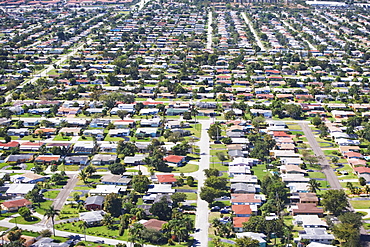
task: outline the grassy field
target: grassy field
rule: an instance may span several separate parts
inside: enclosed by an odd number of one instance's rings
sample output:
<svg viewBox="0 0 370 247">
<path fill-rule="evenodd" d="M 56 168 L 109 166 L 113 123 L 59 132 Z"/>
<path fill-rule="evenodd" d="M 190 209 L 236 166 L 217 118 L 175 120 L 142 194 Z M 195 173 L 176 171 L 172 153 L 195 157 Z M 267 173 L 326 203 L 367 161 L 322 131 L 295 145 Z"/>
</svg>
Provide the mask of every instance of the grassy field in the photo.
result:
<svg viewBox="0 0 370 247">
<path fill-rule="evenodd" d="M 82 209 L 83 210 L 79 210 L 77 207 L 77 205 L 73 205 L 67 204 L 69 205 L 64 205 L 61 211 L 60 210 L 60 215 L 55 218 L 58 220 L 67 219 L 79 217 L 79 213 L 82 212 L 86 212 L 86 210 Z"/>
<path fill-rule="evenodd" d="M 28 225 L 35 224 L 41 221 L 40 220 L 39 218 L 34 216 L 29 220 L 25 220 L 22 216 L 18 216 L 18 217 L 12 219 L 8 222 L 14 223 Z"/>
<path fill-rule="evenodd" d="M 37 202 L 35 208 L 36 212 L 37 212 L 43 215 L 45 214 L 45 210 L 51 206 L 53 202 L 54 201 L 50 201 L 46 200 L 45 202 L 41 202 L 40 204 L 40 208 L 37 204 Z"/>
<path fill-rule="evenodd" d="M 44 193 L 44 197 L 46 198 L 55 199 L 58 195 L 60 192 L 61 191 L 48 191 Z"/>
<path fill-rule="evenodd" d="M 80 167 L 76 165 L 59 165 L 58 168 L 59 171 L 78 171 Z"/>
<path fill-rule="evenodd" d="M 198 165 L 194 164 L 187 163 L 185 166 L 179 167 L 174 167 L 173 171 L 171 172 L 176 173 L 189 173 L 193 172 L 198 171 L 199 167 Z"/>
<path fill-rule="evenodd" d="M 58 135 L 56 136 L 55 136 L 53 140 L 56 141 L 69 141 L 73 138 L 69 136 L 64 136 Z"/>
<path fill-rule="evenodd" d="M 253 167 L 251 168 L 253 169 L 251 169 L 258 178 L 260 181 L 267 173 L 265 165 L 258 165 Z"/>
<path fill-rule="evenodd" d="M 320 178 L 324 179 L 326 178 L 324 173 L 320 172 L 309 172 L 308 174 L 310 178 Z"/>
<path fill-rule="evenodd" d="M 358 209 L 369 209 L 370 207 L 370 202 L 365 200 L 366 201 L 350 201 L 350 202 L 353 207 L 353 208 Z"/>
<path fill-rule="evenodd" d="M 197 194 L 195 193 L 185 193 L 187 197 L 187 200 L 197 200 Z"/>
</svg>

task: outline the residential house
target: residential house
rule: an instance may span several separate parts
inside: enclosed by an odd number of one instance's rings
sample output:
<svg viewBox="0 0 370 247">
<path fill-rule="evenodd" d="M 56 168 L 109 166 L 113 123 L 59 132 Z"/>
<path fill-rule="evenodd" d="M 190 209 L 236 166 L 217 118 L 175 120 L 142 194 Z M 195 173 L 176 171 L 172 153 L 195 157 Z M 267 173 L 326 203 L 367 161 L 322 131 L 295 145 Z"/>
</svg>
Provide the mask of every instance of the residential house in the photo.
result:
<svg viewBox="0 0 370 247">
<path fill-rule="evenodd" d="M 106 184 L 102 185 L 97 185 L 96 188 L 89 191 L 89 195 L 92 196 L 105 196 L 112 193 L 117 194 L 123 194 L 126 192 L 127 188 L 127 186 L 108 185 L 104 185 Z"/>
<path fill-rule="evenodd" d="M 152 219 L 148 220 L 143 220 L 138 222 L 141 223 L 145 228 L 149 229 L 153 229 L 157 231 L 161 231 L 162 230 L 162 226 L 168 222 L 164 221 L 163 221 L 155 219 Z"/>
<path fill-rule="evenodd" d="M 10 178 L 13 183 L 21 183 L 36 184 L 36 183 L 45 181 L 45 180 L 49 178 L 47 176 L 43 176 L 30 172 L 28 172 L 23 174 L 11 176 L 11 178 Z"/>
<path fill-rule="evenodd" d="M 156 175 L 158 183 L 161 184 L 171 184 L 171 185 L 175 184 L 177 180 L 174 176 L 173 174 L 165 174 L 161 175 Z"/>
<path fill-rule="evenodd" d="M 291 207 L 291 211 L 293 216 L 298 215 L 315 215 L 322 216 L 324 211 L 322 208 L 318 208 L 316 204 L 314 203 L 297 203 L 296 205 L 292 205 Z"/>
<path fill-rule="evenodd" d="M 61 128 L 59 132 L 59 134 L 60 134 L 64 133 L 67 136 L 78 136 L 80 134 L 81 130 L 81 128 L 77 128 L 63 127 L 65 128 Z"/>
<path fill-rule="evenodd" d="M 171 194 L 175 193 L 175 189 L 172 189 L 172 185 L 170 184 L 153 184 L 155 185 L 150 185 L 148 190 L 148 194 Z"/>
<path fill-rule="evenodd" d="M 81 141 L 77 141 L 79 142 L 76 142 L 73 148 L 74 153 L 81 154 L 91 154 L 95 151 L 97 147 L 95 146 L 94 142 L 90 141 L 85 141 L 87 142 Z"/>
<path fill-rule="evenodd" d="M 139 138 L 142 137 L 155 137 L 157 136 L 158 128 L 137 128 L 135 135 L 136 136 Z"/>
<path fill-rule="evenodd" d="M 162 159 L 170 166 L 176 166 L 178 167 L 183 166 L 186 161 L 186 156 L 172 155 L 170 155 Z"/>
<path fill-rule="evenodd" d="M 111 121 L 112 120 L 104 119 L 93 119 L 90 123 L 89 127 L 90 126 L 92 128 L 106 128 L 109 124 Z"/>
<path fill-rule="evenodd" d="M 243 227 L 243 223 L 249 221 L 250 217 L 233 217 L 233 227 L 234 231 L 238 233 L 238 232 L 242 232 L 244 231 Z"/>
<path fill-rule="evenodd" d="M 46 163 L 48 164 L 53 163 L 53 164 L 57 163 L 60 159 L 60 155 L 39 155 L 36 159 L 35 157 L 35 162 L 40 163 Z"/>
<path fill-rule="evenodd" d="M 293 217 L 294 219 L 293 223 L 298 226 L 300 226 L 306 228 L 327 228 L 328 226 L 326 222 L 321 219 L 316 215 L 298 215 Z"/>
<path fill-rule="evenodd" d="M 112 137 L 122 137 L 129 136 L 131 132 L 130 129 L 126 128 L 128 129 L 110 129 L 108 133 L 109 136 Z"/>
<path fill-rule="evenodd" d="M 118 129 L 127 128 L 133 128 L 135 125 L 135 120 L 114 120 L 113 125 L 116 126 L 114 127 Z"/>
<path fill-rule="evenodd" d="M 259 193 L 261 189 L 260 185 L 256 184 L 237 183 L 236 183 L 232 183 L 234 184 L 231 184 L 231 193 L 236 194 L 243 194 L 248 193 L 252 194 Z"/>
<path fill-rule="evenodd" d="M 31 154 L 16 154 L 12 155 L 9 155 L 5 160 L 5 162 L 10 163 L 22 163 L 29 162 L 33 159 L 33 155 Z"/>
<path fill-rule="evenodd" d="M 65 165 L 76 165 L 83 166 L 87 165 L 87 164 L 89 160 L 89 156 L 85 156 L 81 155 L 82 156 L 66 156 L 64 160 L 65 160 Z"/>
<path fill-rule="evenodd" d="M 125 156 L 124 161 L 125 164 L 128 165 L 134 166 L 139 165 L 143 165 L 144 163 L 145 165 L 144 160 L 147 156 L 146 154 L 135 154 L 135 156 Z"/>
<path fill-rule="evenodd" d="M 84 203 L 85 209 L 90 211 L 93 210 L 101 210 L 103 209 L 104 197 L 102 196 L 89 196 L 91 197 L 87 197 Z"/>
<path fill-rule="evenodd" d="M 248 232 L 237 232 L 236 235 L 237 238 L 241 238 L 246 237 L 250 238 L 259 242 L 259 247 L 265 247 L 267 246 L 267 242 L 266 240 L 267 236 L 266 235 L 262 233 Z"/>
<path fill-rule="evenodd" d="M 236 204 L 231 206 L 232 208 L 233 213 L 237 216 L 235 217 L 251 217 L 253 213 L 250 205 L 240 205 Z"/>
<path fill-rule="evenodd" d="M 94 155 L 91 161 L 91 164 L 94 165 L 108 165 L 116 163 L 117 159 L 117 155 L 105 154 L 98 154 Z"/>
<path fill-rule="evenodd" d="M 16 183 L 12 184 L 9 184 L 4 187 L 8 187 L 8 188 L 5 193 L 8 196 L 15 197 L 19 196 L 23 197 L 30 191 L 35 187 L 35 184 L 27 184 Z"/>
<path fill-rule="evenodd" d="M 96 137 L 96 139 L 102 141 L 104 138 L 104 129 L 88 129 L 84 131 L 83 132 L 83 136 L 88 137 Z"/>
<path fill-rule="evenodd" d="M 27 136 L 29 135 L 29 131 L 28 128 L 21 128 L 17 129 L 8 129 L 7 134 L 10 136 Z"/>
<path fill-rule="evenodd" d="M 106 174 L 101 178 L 101 182 L 104 184 L 113 185 L 124 186 L 128 186 L 131 182 L 131 178 L 127 176 L 117 175 L 110 174 Z"/>
<path fill-rule="evenodd" d="M 96 211 L 92 211 L 81 213 L 79 213 L 79 219 L 87 223 L 87 225 L 92 226 L 94 226 L 101 225 L 102 221 L 104 217 L 103 217 L 106 213 L 102 210 L 98 210 Z"/>
<path fill-rule="evenodd" d="M 300 232 L 299 231 L 299 235 L 298 239 L 299 241 L 304 239 L 309 241 L 310 242 L 316 242 L 324 244 L 331 244 L 334 239 L 335 239 L 334 235 L 327 233 L 326 228 L 304 228 L 304 231 Z"/>
<path fill-rule="evenodd" d="M 1 209 L 7 211 L 18 211 L 19 208 L 24 207 L 30 207 L 32 204 L 32 202 L 26 199 L 22 198 L 23 199 L 17 199 L 13 200 L 5 201 L 1 204 Z"/>
</svg>

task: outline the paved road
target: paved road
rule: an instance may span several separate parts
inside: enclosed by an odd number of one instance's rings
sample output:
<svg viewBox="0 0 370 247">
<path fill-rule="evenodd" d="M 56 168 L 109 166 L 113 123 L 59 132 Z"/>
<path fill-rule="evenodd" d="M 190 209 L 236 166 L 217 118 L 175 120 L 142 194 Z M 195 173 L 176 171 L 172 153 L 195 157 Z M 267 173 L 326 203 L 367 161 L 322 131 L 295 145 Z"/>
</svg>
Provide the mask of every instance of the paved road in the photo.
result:
<svg viewBox="0 0 370 247">
<path fill-rule="evenodd" d="M 310 128 L 307 123 L 299 123 L 312 149 L 317 157 L 320 157 L 319 160 L 322 170 L 326 177 L 332 189 L 342 189 L 342 187 L 337 177 L 332 168 L 331 168 L 329 163 L 315 138 Z"/>
<path fill-rule="evenodd" d="M 212 48 L 212 35 L 213 29 L 211 23 L 212 25 L 213 19 L 212 11 L 210 9 L 208 16 L 208 27 L 207 38 L 207 42 L 206 49 L 211 50 Z"/>
<path fill-rule="evenodd" d="M 194 246 L 204 247 L 208 247 L 208 230 L 209 226 L 208 219 L 209 214 L 208 203 L 200 198 L 199 193 L 200 195 L 200 190 L 204 183 L 205 177 L 203 170 L 209 168 L 210 164 L 210 139 L 207 130 L 210 126 L 211 120 L 203 121 L 202 122 L 201 138 L 198 144 L 200 148 L 201 158 L 200 157 L 198 176 L 198 192 L 197 209 L 196 213 L 195 228 L 199 230 L 193 235 L 195 240 Z"/>
<path fill-rule="evenodd" d="M 76 173 L 72 175 L 71 175 L 67 182 L 67 183 L 64 187 L 60 192 L 54 201 L 52 205 L 53 205 L 55 209 L 60 210 L 62 209 L 64 205 L 70 194 L 76 185 L 78 181 L 78 174 Z M 52 227 L 52 225 L 51 220 L 45 217 L 37 224 L 42 225 L 44 225 L 48 227 Z"/>
<path fill-rule="evenodd" d="M 261 48 L 261 51 L 266 51 L 266 49 L 261 41 L 261 40 L 257 34 L 251 22 L 247 17 L 245 13 L 241 13 L 242 16 L 245 21 L 249 27 L 249 28 L 253 34 L 258 46 Z"/>
</svg>

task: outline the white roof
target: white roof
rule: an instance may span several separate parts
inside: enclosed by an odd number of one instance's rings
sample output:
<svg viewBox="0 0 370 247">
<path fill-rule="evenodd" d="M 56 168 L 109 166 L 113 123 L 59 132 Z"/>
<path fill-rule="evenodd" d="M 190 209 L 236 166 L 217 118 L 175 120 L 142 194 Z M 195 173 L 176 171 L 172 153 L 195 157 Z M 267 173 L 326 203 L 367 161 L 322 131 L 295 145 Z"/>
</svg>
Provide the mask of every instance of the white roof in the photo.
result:
<svg viewBox="0 0 370 247">
<path fill-rule="evenodd" d="M 108 185 L 107 185 L 97 185 L 97 187 L 96 188 L 89 191 L 90 194 L 108 194 L 113 193 L 117 194 L 121 191 L 126 191 L 127 187 L 127 186 Z"/>
<path fill-rule="evenodd" d="M 171 193 L 175 193 L 175 189 L 172 189 L 172 185 L 170 184 L 155 184 L 153 187 L 148 189 L 148 193 L 165 193 L 169 194 Z"/>
<path fill-rule="evenodd" d="M 6 194 L 26 194 L 30 191 L 35 187 L 35 184 L 9 184 L 9 187 L 7 191 L 6 190 Z"/>
</svg>

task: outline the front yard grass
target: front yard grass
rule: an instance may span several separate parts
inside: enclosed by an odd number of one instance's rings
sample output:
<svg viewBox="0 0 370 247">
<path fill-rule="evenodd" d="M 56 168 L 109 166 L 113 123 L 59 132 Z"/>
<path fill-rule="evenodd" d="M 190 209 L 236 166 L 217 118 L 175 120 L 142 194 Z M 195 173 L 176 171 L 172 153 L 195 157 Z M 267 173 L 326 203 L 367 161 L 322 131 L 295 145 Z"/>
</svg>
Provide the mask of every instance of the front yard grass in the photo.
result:
<svg viewBox="0 0 370 247">
<path fill-rule="evenodd" d="M 69 136 L 68 136 L 56 135 L 53 140 L 54 141 L 69 141 L 73 138 Z"/>
<path fill-rule="evenodd" d="M 361 200 L 357 201 L 351 200 L 350 202 L 353 207 L 353 208 L 358 209 L 368 209 L 370 208 L 370 204 L 369 201 L 365 200 L 363 201 L 359 201 Z"/>
<path fill-rule="evenodd" d="M 184 166 L 180 167 L 174 167 L 172 172 L 175 173 L 189 173 L 198 171 L 199 167 L 199 166 L 195 164 L 188 163 Z"/>
<path fill-rule="evenodd" d="M 25 220 L 22 216 L 18 216 L 18 217 L 12 219 L 8 222 L 14 223 L 28 225 L 36 224 L 36 223 L 40 222 L 40 219 L 38 217 L 32 216 L 29 220 Z"/>
<path fill-rule="evenodd" d="M 316 178 L 325 179 L 326 177 L 324 173 L 320 172 L 308 172 L 309 177 L 312 178 Z"/>
<path fill-rule="evenodd" d="M 45 198 L 54 199 L 57 197 L 60 192 L 61 191 L 47 191 L 43 193 L 43 194 Z"/>
<path fill-rule="evenodd" d="M 187 200 L 197 200 L 197 194 L 195 193 L 185 193 L 187 197 Z"/>
<path fill-rule="evenodd" d="M 39 207 L 37 203 L 32 204 L 35 206 L 36 213 L 37 211 L 38 213 L 43 215 L 45 214 L 45 210 L 49 208 L 52 205 L 53 201 L 47 200 L 45 201 L 40 203 L 40 205 Z"/>
</svg>

